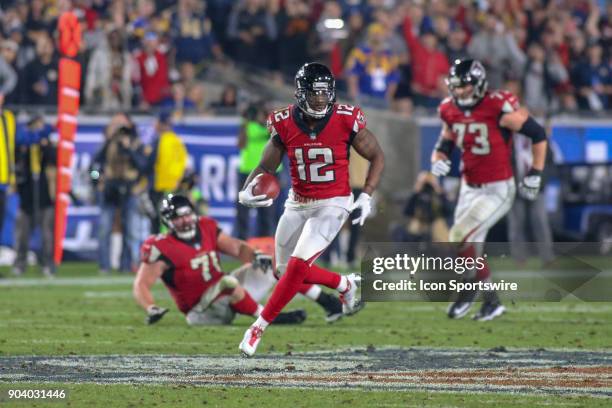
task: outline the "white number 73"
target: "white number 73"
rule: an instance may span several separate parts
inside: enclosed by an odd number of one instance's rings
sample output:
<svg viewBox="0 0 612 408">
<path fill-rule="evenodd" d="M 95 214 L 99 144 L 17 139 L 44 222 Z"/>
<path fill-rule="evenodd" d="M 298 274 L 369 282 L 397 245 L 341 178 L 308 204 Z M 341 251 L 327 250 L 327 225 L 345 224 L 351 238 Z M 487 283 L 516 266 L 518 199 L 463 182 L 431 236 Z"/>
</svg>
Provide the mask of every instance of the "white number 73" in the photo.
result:
<svg viewBox="0 0 612 408">
<path fill-rule="evenodd" d="M 490 145 L 488 135 L 488 129 L 487 124 L 475 122 L 467 124 L 463 123 L 454 123 L 451 130 L 457 135 L 456 144 L 459 148 L 463 149 L 463 142 L 466 132 L 467 127 L 467 134 L 475 134 L 474 143 L 471 149 L 471 152 L 476 155 L 486 155 L 490 153 Z"/>
</svg>

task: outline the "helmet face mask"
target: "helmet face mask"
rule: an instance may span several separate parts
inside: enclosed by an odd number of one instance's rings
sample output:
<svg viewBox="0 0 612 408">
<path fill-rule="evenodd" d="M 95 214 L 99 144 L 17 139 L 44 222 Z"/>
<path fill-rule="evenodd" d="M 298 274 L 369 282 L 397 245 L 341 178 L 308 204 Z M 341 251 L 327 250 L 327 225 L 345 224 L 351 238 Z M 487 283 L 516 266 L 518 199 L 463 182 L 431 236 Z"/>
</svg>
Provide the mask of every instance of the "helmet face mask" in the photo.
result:
<svg viewBox="0 0 612 408">
<path fill-rule="evenodd" d="M 296 90 L 295 94 L 297 105 L 306 115 L 315 119 L 320 119 L 326 116 L 332 108 L 336 98 L 335 91 L 335 80 L 331 72 L 326 66 L 316 63 L 307 63 L 298 70 L 295 79 Z"/>
<path fill-rule="evenodd" d="M 488 86 L 486 78 L 486 72 L 480 61 L 468 59 L 466 60 L 456 60 L 450 70 L 449 75 L 445 80 L 454 101 L 460 108 L 469 108 L 475 106 L 483 98 Z"/>
<path fill-rule="evenodd" d="M 197 224 L 197 216 L 194 207 L 186 197 L 178 195 L 170 195 L 163 200 L 160 209 L 161 218 L 164 224 L 181 240 L 191 240 L 196 236 Z"/>
</svg>

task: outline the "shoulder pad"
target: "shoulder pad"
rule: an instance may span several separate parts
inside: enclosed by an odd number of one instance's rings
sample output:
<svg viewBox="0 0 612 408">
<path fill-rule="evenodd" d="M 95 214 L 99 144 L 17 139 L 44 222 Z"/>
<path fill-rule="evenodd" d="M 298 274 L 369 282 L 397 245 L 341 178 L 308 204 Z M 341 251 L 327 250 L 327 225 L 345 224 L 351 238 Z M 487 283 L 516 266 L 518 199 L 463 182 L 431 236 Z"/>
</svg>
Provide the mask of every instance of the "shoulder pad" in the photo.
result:
<svg viewBox="0 0 612 408">
<path fill-rule="evenodd" d="M 273 111 L 269 116 L 268 119 L 268 123 L 273 125 L 282 122 L 286 120 L 290 117 L 290 106 L 288 106 L 281 109 Z"/>
<path fill-rule="evenodd" d="M 446 97 L 440 102 L 440 106 L 447 104 L 451 102 L 452 102 L 452 97 L 448 96 Z"/>
<path fill-rule="evenodd" d="M 217 225 L 217 221 L 210 217 L 203 216 L 199 216 L 198 223 L 202 228 L 207 229 L 205 228 L 210 228 L 212 227 L 216 232 Z"/>
<path fill-rule="evenodd" d="M 520 106 L 518 99 L 515 95 L 510 92 L 506 90 L 496 90 L 489 93 L 489 97 L 498 105 L 503 113 L 507 113 L 512 112 L 517 110 Z"/>
<path fill-rule="evenodd" d="M 359 106 L 355 106 L 348 104 L 337 104 L 336 107 L 335 114 L 340 115 L 344 118 L 344 121 L 349 129 L 356 134 L 360 130 L 366 127 L 367 123 L 365 116 L 363 112 Z"/>
<path fill-rule="evenodd" d="M 161 250 L 159 249 L 160 245 L 165 237 L 165 235 L 159 235 L 155 236 L 151 236 L 142 244 L 141 249 L 141 261 L 147 263 L 153 263 L 159 260 L 162 254 Z"/>
<path fill-rule="evenodd" d="M 438 106 L 437 110 L 438 116 L 443 117 L 448 110 L 451 105 L 452 107 L 452 102 L 453 102 L 452 98 L 449 96 L 442 100 Z"/>
<path fill-rule="evenodd" d="M 266 125 L 272 137 L 278 134 L 278 129 L 279 131 L 278 125 L 290 118 L 291 112 L 290 107 L 292 106 L 288 106 L 281 109 L 273 111 L 268 117 Z"/>
</svg>

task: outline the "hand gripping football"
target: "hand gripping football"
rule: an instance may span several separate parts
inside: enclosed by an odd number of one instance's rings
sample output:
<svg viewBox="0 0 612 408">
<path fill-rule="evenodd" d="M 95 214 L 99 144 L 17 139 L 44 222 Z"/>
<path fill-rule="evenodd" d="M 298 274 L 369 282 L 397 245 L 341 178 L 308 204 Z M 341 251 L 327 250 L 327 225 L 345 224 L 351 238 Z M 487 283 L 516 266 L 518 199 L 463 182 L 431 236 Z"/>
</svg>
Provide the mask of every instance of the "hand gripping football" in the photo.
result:
<svg viewBox="0 0 612 408">
<path fill-rule="evenodd" d="M 264 173 L 259 178 L 252 191 L 254 196 L 265 194 L 269 199 L 275 199 L 279 195 L 280 191 L 280 185 L 276 177 L 268 173 Z"/>
</svg>

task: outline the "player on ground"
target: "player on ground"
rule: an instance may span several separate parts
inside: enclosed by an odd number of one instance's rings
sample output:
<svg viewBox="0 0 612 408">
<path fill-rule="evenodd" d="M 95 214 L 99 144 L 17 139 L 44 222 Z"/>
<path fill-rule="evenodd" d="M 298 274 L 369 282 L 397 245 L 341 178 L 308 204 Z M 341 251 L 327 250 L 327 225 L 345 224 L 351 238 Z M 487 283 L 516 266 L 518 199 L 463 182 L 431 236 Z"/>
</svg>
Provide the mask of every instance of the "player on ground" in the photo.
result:
<svg viewBox="0 0 612 408">
<path fill-rule="evenodd" d="M 289 158 L 292 187 L 285 205 L 285 210 L 278 224 L 275 237 L 276 271 L 280 279 L 260 316 L 246 332 L 239 346 L 244 355 L 250 356 L 254 354 L 264 331 L 296 293 L 303 282 L 321 284 L 337 290 L 342 296 L 344 313 L 350 315 L 358 311 L 361 305 L 356 298 L 356 291 L 360 281 L 359 275 L 354 274 L 343 276 L 326 270 L 314 264 L 317 258 L 333 240 L 352 211 L 360 209 L 360 215 L 353 222 L 362 225 L 371 211 L 371 196 L 379 181 L 384 165 L 384 156 L 375 137 L 366 127 L 365 117 L 358 107 L 335 103 L 335 80 L 329 69 L 324 65 L 316 63 L 307 63 L 299 69 L 295 77 L 296 93 L 296 103 L 271 114 L 267 122 L 272 136 L 266 147 L 259 165 L 249 176 L 239 196 L 240 203 L 249 207 L 268 206 L 273 202 L 264 195 L 254 196 L 252 191 L 262 173 L 274 174 L 285 153 Z M 349 149 L 351 145 L 362 156 L 371 162 L 363 192 L 354 202 L 348 178 Z"/>
<path fill-rule="evenodd" d="M 450 242 L 466 243 L 460 247 L 460 255 L 470 257 L 482 255 L 482 245 L 472 245 L 485 242 L 488 230 L 511 209 L 516 190 L 511 163 L 511 139 L 514 132 L 521 133 L 532 139 L 533 164 L 529 172 L 519 184 L 518 191 L 526 199 L 535 200 L 541 185 L 541 176 L 545 161 L 547 143 L 545 131 L 529 114 L 525 108 L 519 106 L 517 98 L 508 91 L 487 90 L 486 70 L 478 60 L 455 60 L 446 81 L 452 96 L 442 101 L 439 107 L 439 114 L 442 120 L 442 129 L 440 138 L 432 154 L 432 173 L 437 176 L 447 175 L 451 168 L 450 156 L 455 146 L 462 150 L 462 178 L 459 197 L 449 238 Z M 490 320 L 504 313 L 505 309 L 494 292 L 484 292 L 481 310 L 474 316 L 474 320 Z M 460 318 L 467 314 L 478 293 L 465 291 L 448 309 L 448 317 Z M 477 271 L 473 280 L 485 281 L 490 279 L 489 266 Z"/>
<path fill-rule="evenodd" d="M 169 228 L 169 233 L 150 237 L 142 246 L 142 260 L 133 287 L 133 293 L 136 300 L 147 312 L 147 323 L 152 324 L 160 320 L 168 310 L 155 305 L 151 292 L 152 287 L 159 277 L 168 288 L 179 310 L 185 314 L 189 325 L 215 324 L 230 324 L 236 313 L 258 317 L 263 307 L 255 301 L 234 275 L 225 275 L 220 266 L 218 252 L 224 253 L 239 259 L 248 267 L 262 268 L 264 271 L 272 269 L 272 257 L 256 251 L 243 241 L 231 237 L 221 232 L 214 220 L 207 217 L 197 217 L 193 205 L 186 197 L 178 195 L 169 195 L 161 204 L 160 213 L 162 220 Z M 321 292 L 319 288 L 316 299 L 328 312 L 328 320 L 341 316 L 341 307 L 337 298 Z M 305 318 L 305 313 L 299 310 L 281 315 L 274 323 L 301 323 Z M 318 288 L 314 285 L 304 285 L 299 290 L 307 296 Z"/>
</svg>

